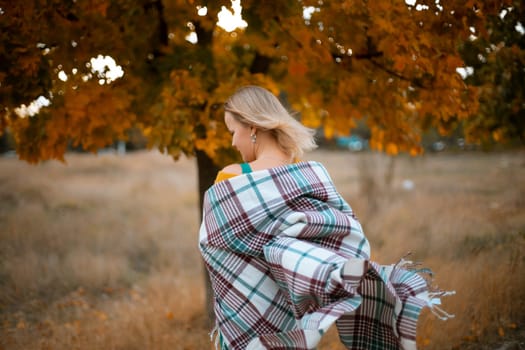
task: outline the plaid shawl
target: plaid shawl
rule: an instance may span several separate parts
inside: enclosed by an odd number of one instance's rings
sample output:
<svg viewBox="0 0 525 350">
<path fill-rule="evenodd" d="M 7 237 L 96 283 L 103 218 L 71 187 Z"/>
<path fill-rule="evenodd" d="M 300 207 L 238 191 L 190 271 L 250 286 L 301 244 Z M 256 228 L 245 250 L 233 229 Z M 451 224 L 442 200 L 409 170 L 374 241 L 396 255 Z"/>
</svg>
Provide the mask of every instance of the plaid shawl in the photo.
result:
<svg viewBox="0 0 525 350">
<path fill-rule="evenodd" d="M 370 261 L 370 246 L 351 208 L 336 190 L 325 168 L 318 162 L 301 162 L 290 165 L 243 174 L 213 185 L 205 194 L 199 242 L 201 252 L 210 275 L 215 298 L 214 308 L 222 349 L 313 349 L 330 326 L 336 322 L 341 340 L 349 349 L 415 349 L 416 321 L 423 306 L 432 306 L 427 289 L 427 282 L 414 271 L 407 270 L 398 265 L 382 266 Z"/>
</svg>

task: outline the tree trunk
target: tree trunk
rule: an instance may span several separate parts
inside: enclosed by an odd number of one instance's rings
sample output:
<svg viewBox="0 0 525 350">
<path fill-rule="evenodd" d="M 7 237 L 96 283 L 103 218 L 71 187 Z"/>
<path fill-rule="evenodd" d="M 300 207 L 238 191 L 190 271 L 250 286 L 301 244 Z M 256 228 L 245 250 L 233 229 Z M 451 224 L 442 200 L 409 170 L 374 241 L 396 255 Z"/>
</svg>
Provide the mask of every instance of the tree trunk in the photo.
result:
<svg viewBox="0 0 525 350">
<path fill-rule="evenodd" d="M 208 188 L 212 185 L 219 170 L 220 170 L 210 157 L 204 152 L 196 149 L 196 154 L 198 170 L 198 180 L 199 202 L 199 209 L 201 214 L 200 218 L 202 221 L 202 211 L 204 196 L 204 194 Z M 207 270 L 204 268 L 204 272 L 206 295 L 205 307 L 208 316 L 207 320 L 211 328 L 214 323 L 213 298 L 213 293 L 209 276 Z"/>
</svg>

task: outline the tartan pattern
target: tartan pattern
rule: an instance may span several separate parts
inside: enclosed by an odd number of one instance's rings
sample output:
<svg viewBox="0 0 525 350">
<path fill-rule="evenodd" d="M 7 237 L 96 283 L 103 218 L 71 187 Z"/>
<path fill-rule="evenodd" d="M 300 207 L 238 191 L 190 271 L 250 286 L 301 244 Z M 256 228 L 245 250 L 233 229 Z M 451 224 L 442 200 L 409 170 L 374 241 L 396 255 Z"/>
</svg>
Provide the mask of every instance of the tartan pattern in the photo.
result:
<svg viewBox="0 0 525 350">
<path fill-rule="evenodd" d="M 199 246 L 211 279 L 215 297 L 214 306 L 222 348 L 241 349 L 313 349 L 330 326 L 336 323 L 343 343 L 350 349 L 388 349 L 415 348 L 416 322 L 422 307 L 428 305 L 426 281 L 414 272 L 394 266 L 382 266 L 370 261 L 370 246 L 350 206 L 337 192 L 325 168 L 318 162 L 301 162 L 290 165 L 243 174 L 216 184 L 206 192 L 203 209 L 203 220 L 200 231 Z"/>
</svg>

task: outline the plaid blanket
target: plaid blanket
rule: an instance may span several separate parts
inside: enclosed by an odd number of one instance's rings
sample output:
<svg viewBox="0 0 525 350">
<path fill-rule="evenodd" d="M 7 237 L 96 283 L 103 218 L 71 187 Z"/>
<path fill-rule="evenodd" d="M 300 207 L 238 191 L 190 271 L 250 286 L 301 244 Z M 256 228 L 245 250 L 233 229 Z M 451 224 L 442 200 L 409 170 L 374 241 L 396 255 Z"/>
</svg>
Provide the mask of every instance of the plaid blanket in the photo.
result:
<svg viewBox="0 0 525 350">
<path fill-rule="evenodd" d="M 415 349 L 416 321 L 423 306 L 432 306 L 428 293 L 427 282 L 419 274 L 400 265 L 382 266 L 370 260 L 370 246 L 351 208 L 336 190 L 325 168 L 318 162 L 301 162 L 294 164 L 237 176 L 213 185 L 205 194 L 202 223 L 199 236 L 200 249 L 210 276 L 215 297 L 214 304 L 217 325 L 222 349 L 314 349 L 325 332 L 335 323 L 342 341 L 348 349 Z"/>
</svg>

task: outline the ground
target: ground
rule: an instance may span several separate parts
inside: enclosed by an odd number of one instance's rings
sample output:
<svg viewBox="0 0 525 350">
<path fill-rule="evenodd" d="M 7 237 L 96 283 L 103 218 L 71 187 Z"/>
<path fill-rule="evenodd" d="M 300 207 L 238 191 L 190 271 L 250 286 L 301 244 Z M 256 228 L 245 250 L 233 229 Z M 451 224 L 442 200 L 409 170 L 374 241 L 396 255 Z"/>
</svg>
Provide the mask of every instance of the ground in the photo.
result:
<svg viewBox="0 0 525 350">
<path fill-rule="evenodd" d="M 176 162 L 161 153 L 144 151 L 119 155 L 110 153 L 95 155 L 71 153 L 66 156 L 67 164 L 51 161 L 31 166 L 12 157 L 0 157 L 0 349 L 213 349 L 206 320 L 203 268 L 197 246 L 200 210 L 198 203 L 195 159 L 182 159 Z M 413 258 L 434 270 L 434 285 L 446 290 L 455 290 L 457 295 L 444 298 L 442 308 L 456 317 L 443 322 L 428 312 L 423 313 L 418 326 L 418 348 L 423 349 L 525 349 L 524 325 L 525 295 L 525 180 L 525 150 L 490 153 L 473 152 L 430 154 L 415 158 L 401 156 L 393 158 L 370 152 L 359 153 L 319 150 L 306 157 L 324 163 L 338 188 L 357 214 L 371 243 L 373 260 L 386 264 L 393 263 L 410 251 Z M 320 349 L 342 349 L 332 329 L 323 339 Z"/>
</svg>

